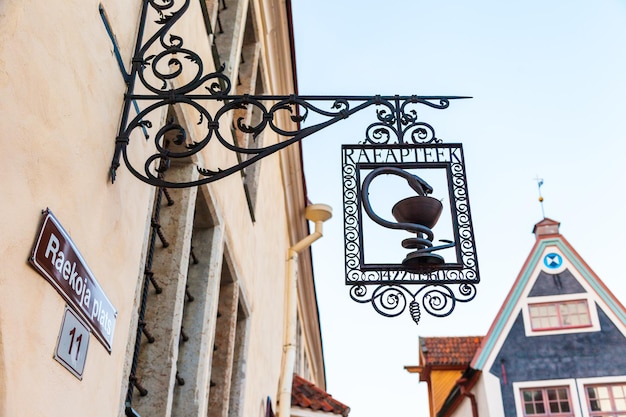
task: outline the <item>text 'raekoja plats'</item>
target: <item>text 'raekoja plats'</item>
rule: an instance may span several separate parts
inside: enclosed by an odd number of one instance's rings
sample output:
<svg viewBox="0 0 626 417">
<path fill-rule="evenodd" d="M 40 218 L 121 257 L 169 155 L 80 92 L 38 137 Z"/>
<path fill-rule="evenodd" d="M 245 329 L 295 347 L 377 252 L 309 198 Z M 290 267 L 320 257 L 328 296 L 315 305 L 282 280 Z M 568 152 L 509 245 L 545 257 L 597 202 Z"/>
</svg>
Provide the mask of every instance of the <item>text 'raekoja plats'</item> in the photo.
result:
<svg viewBox="0 0 626 417">
<path fill-rule="evenodd" d="M 29 261 L 33 267 L 45 277 L 68 303 L 84 318 L 96 337 L 110 353 L 114 333 L 117 311 L 108 299 L 94 276 L 65 230 L 61 226 L 50 210 L 46 210 L 40 231 L 36 241 Z"/>
</svg>

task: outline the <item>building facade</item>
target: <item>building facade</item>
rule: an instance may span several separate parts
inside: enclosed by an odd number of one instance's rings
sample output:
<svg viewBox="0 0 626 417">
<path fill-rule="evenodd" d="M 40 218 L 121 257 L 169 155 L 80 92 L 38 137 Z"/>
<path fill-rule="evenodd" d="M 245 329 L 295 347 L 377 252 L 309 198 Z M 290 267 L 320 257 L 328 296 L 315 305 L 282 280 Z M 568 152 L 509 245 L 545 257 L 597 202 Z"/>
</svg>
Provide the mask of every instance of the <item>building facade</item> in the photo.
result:
<svg viewBox="0 0 626 417">
<path fill-rule="evenodd" d="M 431 407 L 431 415 L 441 417 L 455 416 L 490 417 L 541 417 L 552 416 L 573 417 L 626 416 L 626 311 L 623 306 L 560 233 L 558 222 L 545 218 L 535 226 L 536 243 L 490 329 L 479 345 L 465 341 L 462 347 L 473 352 L 457 365 L 457 373 L 454 382 L 443 387 L 442 381 L 431 378 L 425 372 L 431 365 L 420 360 L 420 366 L 406 368 L 419 373 L 429 385 L 429 391 L 443 388 L 443 392 L 435 406 Z M 452 338 L 439 338 L 437 346 L 449 344 Z M 451 358 L 451 352 L 439 352 L 445 358 Z"/>
<path fill-rule="evenodd" d="M 324 390 L 325 373 L 309 245 L 321 235 L 321 222 L 329 218 L 329 208 L 319 205 L 308 211 L 300 150 L 298 143 L 219 181 L 191 188 L 152 187 L 138 180 L 122 166 L 116 171 L 114 184 L 109 177 L 131 66 L 144 6 L 148 11 L 146 31 L 167 17 L 173 3 L 189 7 L 167 42 L 176 42 L 178 35 L 201 56 L 206 72 L 222 71 L 233 82 L 232 94 L 291 94 L 297 91 L 289 2 L 269 0 L 192 0 L 131 2 L 118 0 L 53 2 L 45 5 L 33 1 L 9 0 L 0 3 L 0 110 L 4 132 L 2 162 L 6 170 L 0 181 L 5 203 L 0 222 L 0 247 L 4 260 L 0 275 L 0 416 L 125 416 L 264 416 L 276 408 L 287 409 L 294 372 Z M 143 123 L 129 138 L 127 158 L 145 162 L 155 136 L 174 146 L 193 146 L 201 134 L 197 117 L 183 104 L 160 106 L 150 123 Z M 202 175 L 200 168 L 219 169 L 247 156 L 208 147 L 194 156 L 172 162 L 166 172 L 157 160 L 150 169 L 162 179 L 192 181 Z M 279 142 L 278 134 L 268 131 L 258 138 L 232 128 L 239 118 L 250 126 L 258 115 L 245 107 L 232 113 L 219 130 L 230 143 L 248 147 Z M 295 123 L 285 116 L 274 122 L 288 130 Z M 135 101 L 133 117 L 149 104 Z M 174 89 L 179 78 L 173 77 L 163 89 Z M 164 124 L 183 127 L 186 137 L 178 127 L 159 132 Z M 315 222 L 315 233 L 311 233 L 307 216 Z"/>
</svg>

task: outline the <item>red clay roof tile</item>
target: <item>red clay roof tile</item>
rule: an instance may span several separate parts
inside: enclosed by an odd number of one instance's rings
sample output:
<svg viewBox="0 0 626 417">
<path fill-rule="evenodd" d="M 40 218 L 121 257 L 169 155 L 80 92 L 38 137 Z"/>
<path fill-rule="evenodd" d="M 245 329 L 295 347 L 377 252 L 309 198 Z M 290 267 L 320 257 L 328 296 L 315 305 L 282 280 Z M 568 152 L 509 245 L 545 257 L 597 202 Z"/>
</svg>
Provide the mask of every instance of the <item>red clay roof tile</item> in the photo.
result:
<svg viewBox="0 0 626 417">
<path fill-rule="evenodd" d="M 291 402 L 291 406 L 298 406 L 304 408 L 309 408 L 316 411 L 323 411 L 344 416 L 348 416 L 350 408 L 344 404 L 336 400 L 329 394 L 313 384 L 297 375 L 294 375 L 292 387 Z"/>
<path fill-rule="evenodd" d="M 483 336 L 467 336 L 465 337 L 419 337 L 421 354 L 420 357 L 424 359 L 424 363 L 421 363 L 422 366 L 445 365 L 452 365 L 467 366 L 471 361 L 475 353 L 480 346 Z"/>
</svg>

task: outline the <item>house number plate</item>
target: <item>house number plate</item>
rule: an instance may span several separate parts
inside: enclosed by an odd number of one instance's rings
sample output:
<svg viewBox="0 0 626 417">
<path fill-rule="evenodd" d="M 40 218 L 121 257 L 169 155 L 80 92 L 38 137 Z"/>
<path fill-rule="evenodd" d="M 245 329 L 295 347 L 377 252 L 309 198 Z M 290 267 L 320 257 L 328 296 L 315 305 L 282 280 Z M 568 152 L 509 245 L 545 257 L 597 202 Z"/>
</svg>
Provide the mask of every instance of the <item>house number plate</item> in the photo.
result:
<svg viewBox="0 0 626 417">
<path fill-rule="evenodd" d="M 76 313 L 66 306 L 57 344 L 55 351 L 54 358 L 81 381 L 86 359 L 90 336 L 90 332 L 86 325 L 79 319 Z"/>
</svg>

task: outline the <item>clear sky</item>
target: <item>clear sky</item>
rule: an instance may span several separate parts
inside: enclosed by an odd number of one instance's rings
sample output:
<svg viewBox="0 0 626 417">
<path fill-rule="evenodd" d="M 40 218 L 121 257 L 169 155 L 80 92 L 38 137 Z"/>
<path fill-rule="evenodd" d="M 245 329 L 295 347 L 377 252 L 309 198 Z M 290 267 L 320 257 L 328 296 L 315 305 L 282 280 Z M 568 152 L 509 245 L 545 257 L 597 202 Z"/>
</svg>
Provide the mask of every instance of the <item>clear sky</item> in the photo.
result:
<svg viewBox="0 0 626 417">
<path fill-rule="evenodd" d="M 418 326 L 405 314 L 396 318 L 383 318 L 369 305 L 352 302 L 344 283 L 342 188 L 340 144 L 358 142 L 373 117 L 348 119 L 303 141 L 309 200 L 333 205 L 335 217 L 325 224 L 325 237 L 312 246 L 326 364 L 327 389 L 334 397 L 352 407 L 351 417 L 427 416 L 426 386 L 402 367 L 418 363 L 418 336 L 484 335 L 534 244 L 533 225 L 542 218 L 535 177 L 544 178 L 543 189 L 545 216 L 560 221 L 563 235 L 622 302 L 626 304 L 626 276 L 621 263 L 626 253 L 625 191 L 626 53 L 626 1 L 610 0 L 578 1 L 447 1 L 293 0 L 299 94 L 334 95 L 467 95 L 475 98 L 454 103 L 445 111 L 423 109 L 421 120 L 431 123 L 444 143 L 463 143 L 481 279 L 477 296 L 471 303 L 459 304 L 447 319 L 424 315 Z"/>
</svg>

